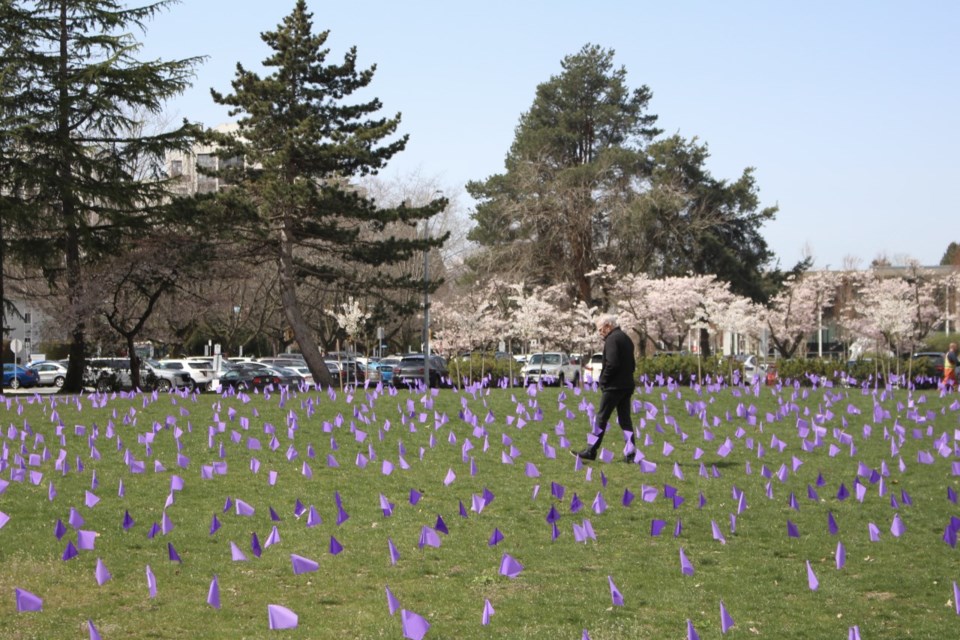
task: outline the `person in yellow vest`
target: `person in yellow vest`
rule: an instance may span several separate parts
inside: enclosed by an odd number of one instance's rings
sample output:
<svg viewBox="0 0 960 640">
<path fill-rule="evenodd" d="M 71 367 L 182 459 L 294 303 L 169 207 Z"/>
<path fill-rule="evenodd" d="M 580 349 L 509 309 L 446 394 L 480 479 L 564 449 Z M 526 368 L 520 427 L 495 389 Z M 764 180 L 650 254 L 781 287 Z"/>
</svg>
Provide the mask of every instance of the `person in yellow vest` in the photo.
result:
<svg viewBox="0 0 960 640">
<path fill-rule="evenodd" d="M 944 359 L 944 374 L 943 385 L 948 391 L 951 386 L 956 386 L 957 382 L 957 371 L 960 366 L 960 359 L 958 359 L 958 346 L 955 342 L 949 344 L 949 349 L 946 353 Z"/>
</svg>

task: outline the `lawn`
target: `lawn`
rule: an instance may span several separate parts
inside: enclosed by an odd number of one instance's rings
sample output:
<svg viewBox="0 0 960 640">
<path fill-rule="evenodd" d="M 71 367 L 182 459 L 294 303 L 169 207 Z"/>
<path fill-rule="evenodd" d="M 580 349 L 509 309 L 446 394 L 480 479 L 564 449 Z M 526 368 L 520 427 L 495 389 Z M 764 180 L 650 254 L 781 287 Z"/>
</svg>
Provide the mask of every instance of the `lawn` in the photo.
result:
<svg viewBox="0 0 960 640">
<path fill-rule="evenodd" d="M 89 638 L 88 619 L 103 638 L 404 638 L 404 615 L 414 638 L 417 615 L 430 625 L 425 638 L 688 638 L 688 623 L 703 638 L 848 638 L 856 625 L 863 640 L 960 637 L 953 585 L 960 577 L 957 555 L 960 406 L 956 395 L 855 388 L 684 386 L 654 382 L 637 390 L 634 406 L 643 464 L 618 463 L 623 442 L 615 425 L 604 443 L 615 461 L 580 465 L 567 451 L 584 447 L 596 389 L 477 389 L 422 392 L 389 389 L 251 394 L 24 396 L 0 397 L 0 523 L 0 639 Z M 296 628 L 270 630 L 268 606 L 278 605 L 297 615 Z M 43 599 L 40 611 L 17 611 L 16 589 Z M 734 626 L 721 633 L 721 602 Z"/>
</svg>

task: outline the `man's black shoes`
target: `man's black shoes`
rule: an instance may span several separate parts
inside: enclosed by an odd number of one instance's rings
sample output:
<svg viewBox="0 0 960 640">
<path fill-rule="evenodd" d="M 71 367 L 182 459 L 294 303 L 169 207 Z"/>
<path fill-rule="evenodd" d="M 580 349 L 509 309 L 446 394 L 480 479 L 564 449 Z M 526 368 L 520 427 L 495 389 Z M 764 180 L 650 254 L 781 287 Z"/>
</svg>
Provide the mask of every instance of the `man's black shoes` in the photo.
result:
<svg viewBox="0 0 960 640">
<path fill-rule="evenodd" d="M 578 457 L 582 460 L 587 461 L 595 461 L 597 456 L 596 452 L 588 448 L 581 451 L 570 450 L 570 452 L 573 456 Z"/>
</svg>

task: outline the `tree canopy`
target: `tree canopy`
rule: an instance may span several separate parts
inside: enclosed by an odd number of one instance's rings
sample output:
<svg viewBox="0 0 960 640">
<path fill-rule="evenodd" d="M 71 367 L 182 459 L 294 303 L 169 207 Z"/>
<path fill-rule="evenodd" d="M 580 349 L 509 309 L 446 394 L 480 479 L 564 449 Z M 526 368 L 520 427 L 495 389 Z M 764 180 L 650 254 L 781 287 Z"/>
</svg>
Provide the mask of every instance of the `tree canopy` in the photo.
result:
<svg viewBox="0 0 960 640">
<path fill-rule="evenodd" d="M 90 310 L 83 290 L 89 285 L 83 273 L 85 268 L 122 247 L 125 239 L 151 227 L 165 208 L 166 184 L 153 170 L 168 150 L 189 147 L 195 129 L 186 123 L 170 131 L 146 135 L 141 127 L 143 115 L 160 113 L 166 100 L 185 90 L 199 58 L 143 62 L 136 58 L 139 46 L 131 32 L 144 29 L 147 20 L 173 2 L 165 0 L 133 8 L 113 0 L 37 0 L 33 2 L 6 2 L 0 12 L 0 33 L 5 34 L 4 62 L 6 83 L 3 96 L 4 139 L 7 197 L 16 199 L 16 206 L 30 214 L 30 233 L 17 239 L 22 258 L 44 273 L 51 287 L 65 292 L 71 316 L 70 364 L 64 391 L 81 391 L 85 344 L 85 322 Z"/>
<path fill-rule="evenodd" d="M 656 116 L 647 111 L 653 94 L 646 85 L 630 90 L 625 69 L 614 65 L 614 51 L 589 44 L 561 62 L 561 73 L 538 86 L 532 107 L 522 115 L 502 173 L 467 184 L 467 190 L 477 201 L 471 238 L 481 246 L 471 263 L 477 271 L 490 270 L 538 285 L 566 284 L 577 298 L 591 304 L 600 302 L 587 274 L 603 264 L 615 264 L 624 272 L 666 276 L 715 274 L 730 285 L 733 291 L 759 301 L 768 299 L 781 277 L 772 268 L 773 255 L 760 232 L 762 225 L 774 217 L 777 207 L 761 207 L 753 170 L 747 168 L 735 182 L 715 179 L 706 168 L 707 145 L 675 135 L 661 139 Z"/>
<path fill-rule="evenodd" d="M 374 174 L 407 145 L 407 136 L 397 136 L 401 116 L 379 117 L 382 106 L 378 98 L 350 102 L 355 93 L 370 86 L 376 67 L 358 68 L 356 47 L 349 49 L 340 62 L 327 62 L 329 30 L 314 34 L 312 18 L 303 0 L 298 0 L 293 10 L 276 29 L 260 36 L 272 51 L 262 64 L 270 72 L 265 77 L 238 64 L 231 94 L 212 93 L 215 102 L 231 107 L 231 116 L 239 116 L 237 132 L 212 136 L 223 159 L 243 159 L 221 173 L 232 186 L 222 197 L 232 202 L 228 209 L 248 212 L 231 222 L 276 265 L 283 311 L 316 380 L 331 384 L 304 311 L 320 291 L 361 291 L 393 303 L 387 292 L 423 286 L 407 274 L 392 272 L 386 267 L 442 244 L 444 237 L 432 238 L 417 234 L 417 225 L 442 210 L 447 201 L 437 197 L 424 206 L 381 207 L 349 182 L 352 178 Z"/>
</svg>

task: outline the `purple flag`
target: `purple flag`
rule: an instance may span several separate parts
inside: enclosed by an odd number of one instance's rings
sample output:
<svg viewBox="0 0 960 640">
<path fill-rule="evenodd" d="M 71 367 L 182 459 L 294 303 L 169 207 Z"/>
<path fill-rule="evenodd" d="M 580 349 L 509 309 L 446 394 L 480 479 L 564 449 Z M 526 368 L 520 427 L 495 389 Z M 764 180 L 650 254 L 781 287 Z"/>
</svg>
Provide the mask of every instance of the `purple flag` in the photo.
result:
<svg viewBox="0 0 960 640">
<path fill-rule="evenodd" d="M 395 615 L 396 611 L 400 609 L 400 603 L 391 591 L 387 585 L 385 588 L 388 607 L 390 615 Z"/>
<path fill-rule="evenodd" d="M 523 569 L 523 566 L 516 560 L 508 554 L 504 554 L 502 557 L 499 570 L 499 573 L 512 579 L 517 577 Z"/>
<path fill-rule="evenodd" d="M 899 516 L 899 514 L 895 514 L 890 528 L 891 534 L 895 537 L 899 537 L 905 532 L 905 527 L 902 521 Z"/>
<path fill-rule="evenodd" d="M 495 528 L 488 542 L 488 546 L 494 546 L 504 539 L 503 535 L 498 528 Z"/>
<path fill-rule="evenodd" d="M 89 618 L 87 621 L 89 633 L 89 640 L 101 640 L 101 636 L 96 628 L 93 623 Z"/>
<path fill-rule="evenodd" d="M 95 578 L 99 586 L 101 586 L 105 583 L 110 580 L 112 576 L 100 558 L 98 557 L 95 570 Z"/>
<path fill-rule="evenodd" d="M 689 576 L 694 576 L 694 568 L 692 564 L 689 560 L 686 555 L 683 547 L 680 547 L 679 554 L 681 569 L 682 574 Z"/>
<path fill-rule="evenodd" d="M 612 600 L 614 606 L 624 606 L 623 596 L 617 588 L 612 579 L 612 576 L 608 576 L 608 580 L 610 592 Z"/>
<path fill-rule="evenodd" d="M 409 496 L 409 501 L 411 505 L 416 505 L 421 498 L 423 494 L 415 489 L 411 489 Z"/>
<path fill-rule="evenodd" d="M 296 628 L 298 624 L 298 618 L 297 614 L 287 608 L 280 605 L 270 604 L 267 606 L 268 612 L 268 625 L 270 630 L 281 629 Z"/>
<path fill-rule="evenodd" d="M 495 611 L 490 602 L 489 599 L 485 599 L 482 615 L 482 625 L 488 625 L 490 621 L 491 616 L 494 615 Z"/>
<path fill-rule="evenodd" d="M 277 526 L 273 526 L 270 533 L 264 543 L 263 547 L 267 548 L 271 546 L 280 542 L 280 537 Z"/>
<path fill-rule="evenodd" d="M 858 625 L 853 625 L 855 626 L 850 627 L 848 631 L 848 640 L 861 640 L 860 632 Z"/>
<path fill-rule="evenodd" d="M 841 540 L 837 545 L 835 556 L 837 570 L 844 568 L 846 557 L 845 547 Z"/>
<path fill-rule="evenodd" d="M 424 546 L 429 546 L 439 548 L 441 544 L 440 538 L 436 531 L 429 527 L 423 525 L 418 545 L 421 550 Z"/>
<path fill-rule="evenodd" d="M 210 584 L 206 602 L 209 605 L 215 609 L 221 609 L 219 584 L 217 575 L 214 575 Z"/>
<path fill-rule="evenodd" d="M 247 561 L 247 557 L 237 545 L 232 541 L 230 543 L 231 551 L 231 555 L 232 561 Z"/>
<path fill-rule="evenodd" d="M 257 534 L 254 531 L 251 536 L 251 549 L 254 556 L 258 558 L 261 556 L 262 550 Z"/>
<path fill-rule="evenodd" d="M 800 536 L 797 526 L 792 521 L 788 519 L 787 522 L 787 531 L 788 537 L 795 538 L 799 538 Z"/>
<path fill-rule="evenodd" d="M 831 535 L 837 535 L 839 529 L 836 521 L 832 511 L 828 511 L 828 529 Z"/>
<path fill-rule="evenodd" d="M 337 555 L 343 551 L 343 547 L 335 537 L 331 535 L 329 546 L 329 553 L 332 555 Z"/>
<path fill-rule="evenodd" d="M 168 556 L 169 560 L 175 562 L 180 563 L 182 562 L 180 557 L 172 544 L 173 543 L 168 543 Z"/>
<path fill-rule="evenodd" d="M 711 525 L 713 538 L 723 544 L 727 543 L 723 535 L 715 521 L 711 520 Z"/>
<path fill-rule="evenodd" d="M 221 529 L 221 524 L 217 518 L 218 517 L 214 514 L 211 522 L 209 531 L 209 535 L 213 535 L 220 527 Z"/>
<path fill-rule="evenodd" d="M 269 512 L 271 520 L 277 522 L 281 521 L 280 517 L 271 505 L 269 508 Z"/>
<path fill-rule="evenodd" d="M 78 556 L 78 550 L 74 545 L 72 541 L 68 541 L 68 543 L 64 551 L 62 556 L 62 560 L 66 561 Z"/>
<path fill-rule="evenodd" d="M 291 561 L 294 575 L 297 575 L 308 572 L 313 572 L 318 570 L 319 566 L 318 562 L 295 554 L 291 554 Z"/>
<path fill-rule="evenodd" d="M 956 615 L 960 615 L 960 588 L 958 588 L 957 582 L 954 580 L 952 584 L 953 588 L 953 597 Z"/>
<path fill-rule="evenodd" d="M 722 600 L 720 602 L 721 632 L 725 635 L 729 629 L 734 626 L 734 621 L 728 612 Z"/>
<path fill-rule="evenodd" d="M 389 553 L 392 565 L 396 565 L 396 564 L 400 558 L 400 554 L 393 542 L 391 538 L 388 538 L 388 545 Z"/>
<path fill-rule="evenodd" d="M 314 505 L 311 504 L 308 513 L 306 524 L 307 527 L 310 528 L 322 523 L 322 519 L 316 509 Z"/>
<path fill-rule="evenodd" d="M 879 528 L 872 522 L 868 524 L 868 529 L 869 537 L 871 542 L 878 542 L 880 538 L 880 533 Z"/>
<path fill-rule="evenodd" d="M 42 611 L 42 599 L 35 595 L 27 591 L 15 588 L 15 594 L 16 608 L 18 612 L 31 611 Z"/>
<path fill-rule="evenodd" d="M 122 526 L 123 530 L 128 530 L 134 526 L 135 522 L 133 518 L 132 518 L 127 510 L 125 510 Z"/>
<path fill-rule="evenodd" d="M 438 514 L 436 522 L 434 526 L 435 530 L 444 534 L 447 535 L 450 533 L 441 515 Z"/>
<path fill-rule="evenodd" d="M 245 516 L 249 517 L 254 515 L 255 511 L 254 507 L 242 500 L 238 499 L 236 501 L 236 515 L 241 516 Z"/>
<path fill-rule="evenodd" d="M 54 534 L 58 541 L 62 539 L 65 534 L 67 530 L 65 525 L 63 524 L 62 520 L 58 519 L 54 529 Z"/>
<path fill-rule="evenodd" d="M 157 585 L 155 576 L 152 571 L 149 565 L 146 565 L 146 577 L 149 595 L 150 598 L 155 598 L 157 593 Z"/>
<path fill-rule="evenodd" d="M 417 614 L 402 608 L 401 613 L 401 620 L 403 637 L 409 640 L 422 640 L 429 629 L 431 625 L 424 618 Z"/>
<path fill-rule="evenodd" d="M 93 531 L 81 530 L 77 532 L 77 541 L 78 539 L 77 547 L 81 550 L 94 550 L 97 533 Z"/>
<path fill-rule="evenodd" d="M 819 586 L 819 582 L 811 566 L 809 561 L 806 561 L 806 565 L 808 581 L 808 585 L 811 590 L 816 591 Z"/>
<path fill-rule="evenodd" d="M 700 640 L 699 636 L 694 627 L 691 620 L 687 619 L 686 623 L 687 627 L 687 640 Z"/>
</svg>

